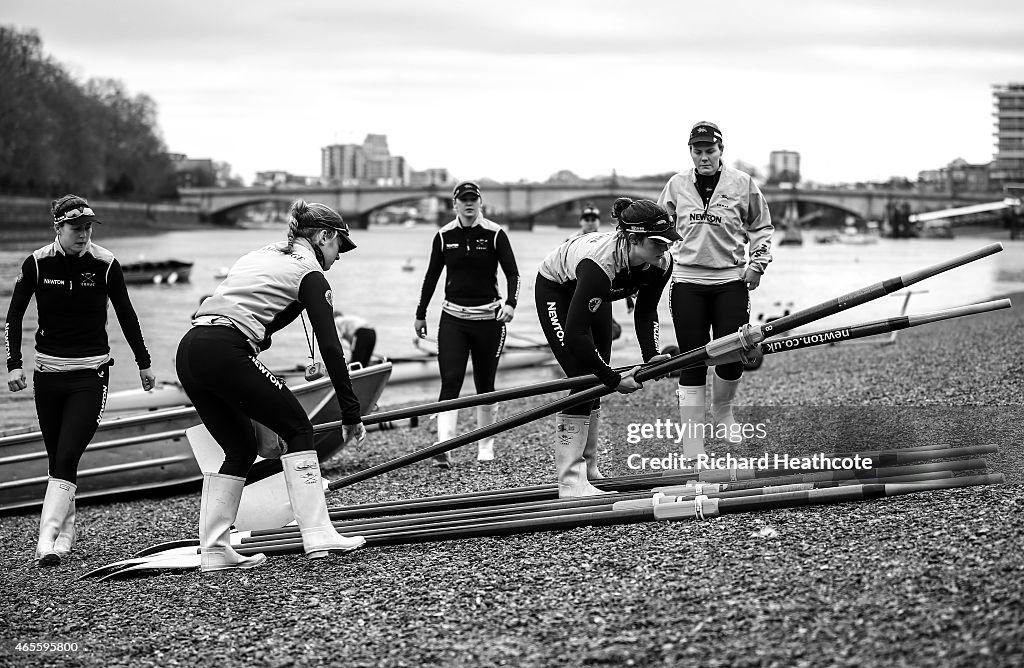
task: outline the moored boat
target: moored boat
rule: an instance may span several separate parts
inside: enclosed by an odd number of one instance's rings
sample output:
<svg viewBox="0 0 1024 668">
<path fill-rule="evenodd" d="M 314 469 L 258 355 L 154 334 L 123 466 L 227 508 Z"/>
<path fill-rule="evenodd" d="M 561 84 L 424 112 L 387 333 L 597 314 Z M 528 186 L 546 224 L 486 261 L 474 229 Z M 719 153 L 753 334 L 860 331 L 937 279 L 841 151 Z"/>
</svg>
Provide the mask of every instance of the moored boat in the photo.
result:
<svg viewBox="0 0 1024 668">
<path fill-rule="evenodd" d="M 83 455 L 79 466 L 77 500 L 84 501 L 174 486 L 201 484 L 202 476 L 185 435 L 185 429 L 201 423 L 194 408 L 186 406 L 106 419 L 100 422 L 95 436 Z M 38 507 L 42 501 L 47 481 L 47 456 L 40 432 L 24 430 L 20 433 L 0 433 L 0 513 Z M 291 388 L 313 423 L 318 424 L 340 420 L 341 414 L 329 376 L 312 381 L 293 384 Z M 351 372 L 353 388 L 360 401 L 362 415 L 371 412 L 390 378 L 392 366 L 389 362 Z M 318 446 L 328 439 L 327 452 L 337 452 L 341 445 L 341 430 L 333 430 L 315 435 Z"/>
<path fill-rule="evenodd" d="M 184 283 L 189 281 L 193 263 L 176 260 L 164 260 L 162 261 L 143 261 L 132 263 L 122 264 L 122 269 L 127 284 L 167 284 Z"/>
</svg>

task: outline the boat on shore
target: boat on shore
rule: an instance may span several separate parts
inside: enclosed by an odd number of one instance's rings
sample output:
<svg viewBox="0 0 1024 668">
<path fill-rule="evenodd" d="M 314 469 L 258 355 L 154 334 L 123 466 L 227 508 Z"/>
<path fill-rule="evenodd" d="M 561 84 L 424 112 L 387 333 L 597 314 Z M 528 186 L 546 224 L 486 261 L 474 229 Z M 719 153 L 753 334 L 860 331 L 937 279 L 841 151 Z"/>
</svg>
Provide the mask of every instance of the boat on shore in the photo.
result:
<svg viewBox="0 0 1024 668">
<path fill-rule="evenodd" d="M 80 462 L 76 498 L 81 502 L 155 490 L 199 485 L 203 474 L 194 458 L 184 430 L 201 422 L 191 405 L 115 417 L 101 421 Z M 48 478 L 48 459 L 40 432 L 24 429 L 0 433 L 0 513 L 40 507 Z M 341 413 L 330 378 L 326 376 L 317 380 L 290 385 L 292 390 L 314 425 L 341 420 Z M 392 364 L 384 363 L 353 371 L 351 375 L 353 388 L 359 400 L 362 414 L 372 413 L 391 375 Z M 314 435 L 318 447 L 329 441 L 323 450 L 332 454 L 341 448 L 341 430 L 332 430 Z"/>
<path fill-rule="evenodd" d="M 185 283 L 189 281 L 193 263 L 172 259 L 160 261 L 144 261 L 122 264 L 122 270 L 127 284 L 166 284 Z"/>
<path fill-rule="evenodd" d="M 114 392 L 109 395 L 105 409 L 106 415 L 159 410 L 173 407 L 190 406 L 191 402 L 178 381 L 164 381 L 152 390 L 133 389 Z M 389 359 L 385 357 L 379 359 L 379 364 L 388 363 L 393 366 L 387 385 L 432 381 L 439 378 L 436 355 L 425 354 L 414 357 Z M 554 358 L 546 347 L 531 349 L 505 349 L 499 362 L 498 371 L 521 369 L 552 362 Z M 290 368 L 273 370 L 275 375 L 288 379 L 301 377 L 305 369 L 302 364 Z M 467 370 L 467 378 L 472 372 L 471 361 Z M 353 369 L 349 371 L 354 376 L 361 369 Z"/>
</svg>

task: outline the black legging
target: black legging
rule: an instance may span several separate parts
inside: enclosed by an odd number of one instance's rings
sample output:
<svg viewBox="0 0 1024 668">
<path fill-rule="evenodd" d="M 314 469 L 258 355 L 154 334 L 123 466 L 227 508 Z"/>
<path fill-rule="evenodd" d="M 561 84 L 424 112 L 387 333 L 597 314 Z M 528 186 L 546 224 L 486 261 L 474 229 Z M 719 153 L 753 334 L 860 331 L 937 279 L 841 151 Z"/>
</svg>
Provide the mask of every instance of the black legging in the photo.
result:
<svg viewBox="0 0 1024 668">
<path fill-rule="evenodd" d="M 109 385 L 109 367 L 113 362 L 100 368 L 61 372 L 34 372 L 33 377 L 36 410 L 48 458 L 49 476 L 77 484 L 77 470 L 81 457 L 95 433 L 104 409 Z"/>
<path fill-rule="evenodd" d="M 222 326 L 196 326 L 186 333 L 179 344 L 176 357 L 176 367 L 178 378 L 206 427 L 225 452 L 225 460 L 218 471 L 222 474 L 244 477 L 253 469 L 249 477 L 249 483 L 282 470 L 280 460 L 265 460 L 254 468 L 257 451 L 256 437 L 250 419 L 255 419 L 279 435 L 287 443 L 288 452 L 313 450 L 313 428 L 304 410 L 292 392 L 258 360 L 246 339 L 233 328 Z"/>
<path fill-rule="evenodd" d="M 717 285 L 705 285 L 675 282 L 671 287 L 670 309 L 678 345 L 681 353 L 706 345 L 711 339 L 712 330 L 715 338 L 734 333 L 743 325 L 749 322 L 750 298 L 746 286 L 741 280 Z M 706 367 L 681 371 L 679 385 L 697 386 L 705 384 L 707 376 Z M 724 380 L 738 380 L 744 371 L 742 361 L 716 366 L 715 373 Z"/>
<path fill-rule="evenodd" d="M 376 343 L 376 333 L 374 329 L 370 328 L 359 328 L 354 331 L 350 362 L 358 362 L 364 367 L 370 366 L 372 356 Z"/>
<path fill-rule="evenodd" d="M 505 324 L 497 320 L 470 320 L 459 318 L 443 312 L 440 318 L 438 333 L 438 360 L 442 383 L 438 400 L 453 399 L 459 397 L 464 381 L 468 359 L 472 358 L 474 382 L 477 395 L 494 391 L 497 366 L 505 339 Z"/>
<path fill-rule="evenodd" d="M 584 367 L 565 344 L 566 324 L 568 309 L 573 296 L 572 286 L 563 286 L 538 275 L 535 284 L 535 302 L 542 330 L 557 361 L 567 377 L 591 374 L 594 370 Z M 612 302 L 604 301 L 591 318 L 591 334 L 594 340 L 595 348 L 605 362 L 610 363 L 613 334 Z M 600 398 L 575 405 L 562 412 L 571 415 L 587 415 L 600 407 Z M 549 302 L 554 302 L 554 314 L 549 309 Z M 582 389 L 571 390 L 570 395 L 583 391 Z"/>
</svg>

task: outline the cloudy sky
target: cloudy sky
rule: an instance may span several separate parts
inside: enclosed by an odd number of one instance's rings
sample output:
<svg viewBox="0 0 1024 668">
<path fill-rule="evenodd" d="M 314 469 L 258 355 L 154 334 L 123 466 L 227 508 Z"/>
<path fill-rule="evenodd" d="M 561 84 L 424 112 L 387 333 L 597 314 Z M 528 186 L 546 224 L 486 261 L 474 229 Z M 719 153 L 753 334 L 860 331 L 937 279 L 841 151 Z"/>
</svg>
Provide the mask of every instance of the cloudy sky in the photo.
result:
<svg viewBox="0 0 1024 668">
<path fill-rule="evenodd" d="M 392 153 L 405 156 L 413 168 L 447 167 L 456 178 L 542 179 L 562 168 L 586 177 L 612 172 L 632 176 L 687 168 L 686 139 L 690 125 L 704 119 L 718 122 L 725 134 L 726 158 L 765 167 L 770 150 L 798 150 L 805 178 L 824 183 L 910 176 L 958 158 L 987 163 L 994 153 L 992 84 L 1024 80 L 1024 3 L 1019 0 L 809 0 L 694 2 L 687 0 L 384 0 L 108 1 L 0 0 L 0 23 L 38 31 L 45 51 L 81 78 L 108 77 L 122 80 L 131 93 L 146 93 L 158 103 L 160 127 L 169 150 L 229 162 L 248 182 L 257 170 L 281 169 L 304 175 L 319 175 L 320 148 L 331 143 L 360 143 L 367 133 L 386 133 Z"/>
</svg>

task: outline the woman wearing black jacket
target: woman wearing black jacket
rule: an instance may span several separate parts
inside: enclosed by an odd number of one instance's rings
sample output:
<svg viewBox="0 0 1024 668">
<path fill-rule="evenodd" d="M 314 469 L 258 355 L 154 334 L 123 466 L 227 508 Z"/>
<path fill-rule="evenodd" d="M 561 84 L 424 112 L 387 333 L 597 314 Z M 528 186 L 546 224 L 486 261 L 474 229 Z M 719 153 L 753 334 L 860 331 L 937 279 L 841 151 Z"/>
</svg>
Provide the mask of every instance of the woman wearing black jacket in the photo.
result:
<svg viewBox="0 0 1024 668">
<path fill-rule="evenodd" d="M 85 198 L 70 194 L 52 202 L 51 211 L 56 240 L 32 253 L 23 263 L 13 291 L 5 325 L 9 391 L 22 391 L 28 386 L 21 353 L 23 317 L 34 294 L 38 312 L 38 327 L 35 337 L 35 368 L 33 379 L 36 410 L 47 453 L 49 477 L 42 510 L 36 556 L 40 566 L 54 566 L 73 549 L 77 538 L 75 497 L 78 464 L 101 419 L 109 386 L 109 370 L 113 364 L 107 334 L 108 302 L 112 305 L 123 332 L 136 358 L 142 386 L 146 391 L 155 387 L 156 380 L 136 312 L 131 302 L 120 265 L 111 252 L 91 242 L 93 224 L 99 222 Z"/>
<path fill-rule="evenodd" d="M 426 311 L 443 269 L 447 272 L 438 333 L 438 360 L 441 377 L 440 401 L 458 398 L 464 381 L 468 360 L 472 357 L 475 388 L 478 394 L 493 392 L 498 362 L 505 340 L 506 324 L 513 319 L 519 292 L 519 272 L 507 234 L 500 226 L 482 215 L 482 194 L 477 183 L 467 181 L 458 184 L 453 191 L 456 219 L 440 228 L 432 241 L 430 260 L 424 279 L 414 325 L 417 337 L 427 337 Z M 455 436 L 458 414 L 456 410 L 437 414 L 438 438 L 441 443 Z M 496 404 L 477 407 L 477 426 L 482 427 L 494 423 Z M 494 459 L 494 437 L 489 437 L 478 442 L 478 460 L 487 461 Z M 506 298 L 502 299 L 497 286 L 497 270 L 500 266 L 506 278 Z M 450 453 L 445 453 L 434 458 L 433 465 L 445 468 L 451 467 Z"/>
</svg>

